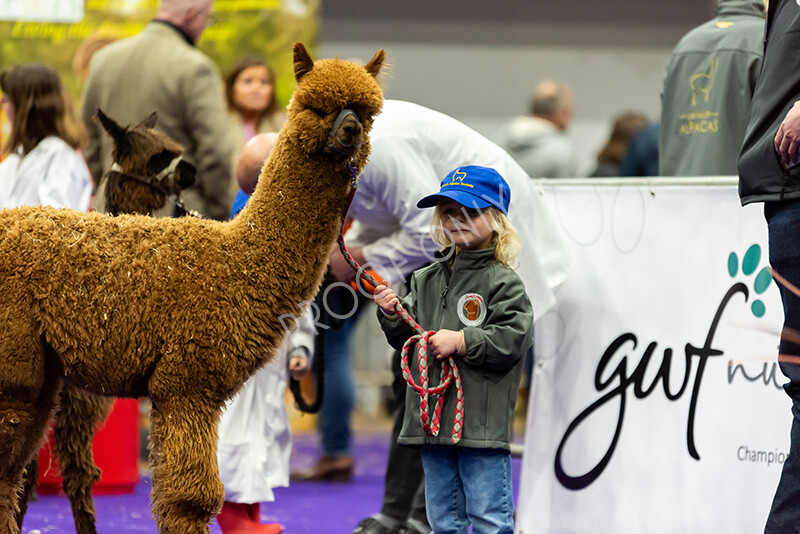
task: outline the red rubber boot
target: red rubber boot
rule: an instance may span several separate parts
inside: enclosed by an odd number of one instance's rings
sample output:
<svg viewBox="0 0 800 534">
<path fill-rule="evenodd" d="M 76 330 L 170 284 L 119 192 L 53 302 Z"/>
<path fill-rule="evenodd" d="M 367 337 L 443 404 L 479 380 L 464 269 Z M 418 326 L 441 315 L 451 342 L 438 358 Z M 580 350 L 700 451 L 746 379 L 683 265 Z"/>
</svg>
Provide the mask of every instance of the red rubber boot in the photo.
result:
<svg viewBox="0 0 800 534">
<path fill-rule="evenodd" d="M 217 521 L 223 534 L 279 534 L 283 530 L 280 524 L 260 524 L 259 504 L 236 503 L 225 501 L 222 509 L 217 516 Z"/>
</svg>

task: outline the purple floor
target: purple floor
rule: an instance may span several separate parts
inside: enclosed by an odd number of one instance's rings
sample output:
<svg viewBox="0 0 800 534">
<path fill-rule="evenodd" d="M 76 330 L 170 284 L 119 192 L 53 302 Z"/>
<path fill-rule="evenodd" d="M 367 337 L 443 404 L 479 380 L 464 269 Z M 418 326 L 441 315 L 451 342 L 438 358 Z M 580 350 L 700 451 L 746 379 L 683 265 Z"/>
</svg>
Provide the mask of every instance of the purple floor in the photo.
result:
<svg viewBox="0 0 800 534">
<path fill-rule="evenodd" d="M 384 434 L 356 435 L 354 446 L 356 465 L 355 475 L 351 483 L 298 483 L 276 490 L 276 502 L 261 505 L 262 521 L 282 523 L 285 534 L 350 534 L 360 520 L 379 511 L 383 493 L 383 481 L 390 436 Z M 155 522 L 151 519 L 149 504 L 150 478 L 142 478 L 133 494 L 117 496 L 97 496 L 95 500 L 98 516 L 98 534 L 137 533 L 156 534 Z M 67 534 L 75 532 L 69 504 L 65 497 L 44 496 L 30 505 L 22 533 L 33 534 Z M 292 468 L 304 468 L 310 466 L 320 454 L 316 434 L 301 434 L 295 436 Z M 518 492 L 520 460 L 515 458 L 512 462 L 515 500 Z M 219 528 L 213 523 L 211 533 L 220 534 Z"/>
</svg>

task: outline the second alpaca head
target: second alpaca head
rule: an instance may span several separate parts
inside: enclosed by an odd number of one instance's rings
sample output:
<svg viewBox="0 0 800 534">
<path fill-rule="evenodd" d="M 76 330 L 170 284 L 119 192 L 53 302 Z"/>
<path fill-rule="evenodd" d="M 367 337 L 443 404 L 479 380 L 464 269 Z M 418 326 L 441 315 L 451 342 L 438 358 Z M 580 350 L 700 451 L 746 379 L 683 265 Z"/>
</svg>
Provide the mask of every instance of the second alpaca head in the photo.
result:
<svg viewBox="0 0 800 534">
<path fill-rule="evenodd" d="M 105 198 L 107 210 L 114 215 L 125 213 L 136 213 L 147 215 L 164 206 L 168 196 L 180 196 L 180 192 L 194 183 L 196 170 L 194 166 L 180 159 L 184 151 L 183 147 L 166 135 L 154 129 L 157 119 L 155 112 L 134 126 L 123 127 L 98 108 L 96 118 L 113 140 L 112 152 L 113 166 L 106 176 Z"/>
</svg>

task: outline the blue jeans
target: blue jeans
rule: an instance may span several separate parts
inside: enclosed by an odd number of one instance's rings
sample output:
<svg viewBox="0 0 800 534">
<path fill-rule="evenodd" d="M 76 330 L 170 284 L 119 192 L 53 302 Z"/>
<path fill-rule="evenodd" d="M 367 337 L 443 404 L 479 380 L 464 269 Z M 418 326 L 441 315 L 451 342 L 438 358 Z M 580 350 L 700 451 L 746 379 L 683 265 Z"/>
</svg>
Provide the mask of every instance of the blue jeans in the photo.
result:
<svg viewBox="0 0 800 534">
<path fill-rule="evenodd" d="M 766 534 L 800 534 L 800 365 L 789 362 L 780 362 L 781 371 L 790 380 L 783 387 L 792 400 L 792 410 L 793 418 L 790 435 L 790 453 L 783 466 L 780 480 L 773 501 L 765 529 Z M 794 285 L 800 288 L 800 201 L 765 203 L 765 211 L 769 232 L 769 260 L 774 271 L 781 275 Z M 784 327 L 800 331 L 800 298 L 778 283 L 784 310 Z M 800 345 L 781 338 L 779 349 L 780 354 L 800 356 Z"/>
<path fill-rule="evenodd" d="M 359 311 L 347 319 L 332 319 L 324 323 L 334 325 L 324 331 L 324 356 L 325 360 L 323 401 L 319 413 L 318 423 L 321 436 L 322 452 L 324 456 L 345 456 L 350 454 L 351 438 L 351 417 L 355 402 L 355 386 L 352 374 L 350 356 L 351 346 L 350 339 Z M 327 293 L 323 303 L 322 294 L 318 295 L 317 302 L 318 306 L 325 306 L 339 317 L 347 315 L 354 309 L 360 310 L 361 306 L 354 307 L 353 293 L 342 289 L 333 289 Z"/>
<path fill-rule="evenodd" d="M 466 534 L 471 521 L 473 534 L 514 534 L 513 510 L 514 512 L 510 453 L 500 449 L 484 449 L 439 445 L 425 445 L 420 449 L 425 478 L 426 505 L 429 524 L 434 534 Z"/>
</svg>

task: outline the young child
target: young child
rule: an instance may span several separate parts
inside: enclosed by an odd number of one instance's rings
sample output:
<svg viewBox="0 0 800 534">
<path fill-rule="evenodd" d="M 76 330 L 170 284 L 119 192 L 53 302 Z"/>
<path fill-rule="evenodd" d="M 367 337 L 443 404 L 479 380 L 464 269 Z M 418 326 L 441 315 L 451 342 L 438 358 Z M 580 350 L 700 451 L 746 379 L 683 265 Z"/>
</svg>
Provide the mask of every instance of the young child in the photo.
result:
<svg viewBox="0 0 800 534">
<path fill-rule="evenodd" d="M 435 206 L 432 228 L 433 239 L 445 249 L 437 253 L 437 261 L 412 273 L 409 296 L 400 301 L 403 307 L 424 328 L 437 330 L 428 340 L 430 385 L 439 384 L 443 361 L 453 356 L 462 381 L 464 409 L 460 440 L 452 435 L 457 397 L 452 385 L 446 392 L 441 417 L 441 428 L 437 436 L 428 435 L 421 424 L 419 395 L 412 388 L 407 391 L 405 417 L 398 444 L 420 446 L 425 479 L 427 516 L 434 533 L 447 532 L 466 533 L 471 522 L 474 533 L 513 533 L 513 507 L 509 442 L 511 437 L 513 412 L 524 363 L 523 358 L 531 343 L 533 312 L 523 284 L 511 267 L 520 249 L 520 238 L 507 219 L 511 189 L 497 171 L 488 167 L 466 166 L 454 170 L 442 181 L 439 193 L 425 197 L 416 204 L 421 208 Z M 415 333 L 397 313 L 395 307 L 399 300 L 391 289 L 381 285 L 376 288 L 375 300 L 379 307 L 379 320 L 390 344 L 398 349 Z M 420 383 L 417 363 L 409 362 L 409 372 L 415 383 Z"/>
<path fill-rule="evenodd" d="M 274 359 L 249 379 L 236 396 L 228 401 L 219 424 L 219 435 L 217 455 L 220 477 L 225 487 L 225 501 L 216 519 L 223 534 L 279 534 L 283 529 L 279 523 L 260 524 L 260 503 L 275 501 L 273 488 L 288 486 L 291 449 L 291 435 L 288 415 L 283 396 L 288 376 L 299 379 L 308 371 L 314 348 L 315 327 L 312 312 L 308 310 L 298 320 L 279 348 Z M 274 148 L 278 134 L 267 133 L 256 135 L 246 143 L 237 162 L 236 177 L 242 188 L 231 213 L 231 218 L 244 208 L 257 183 L 262 165 Z"/>
</svg>

